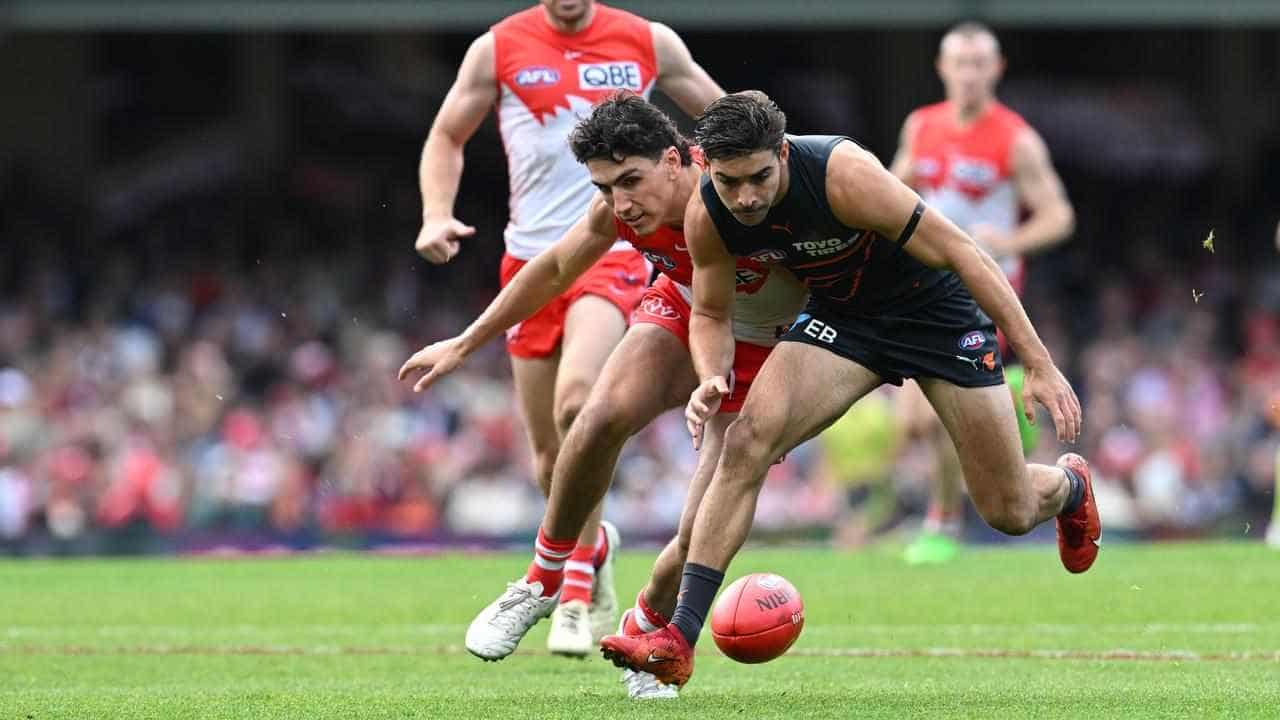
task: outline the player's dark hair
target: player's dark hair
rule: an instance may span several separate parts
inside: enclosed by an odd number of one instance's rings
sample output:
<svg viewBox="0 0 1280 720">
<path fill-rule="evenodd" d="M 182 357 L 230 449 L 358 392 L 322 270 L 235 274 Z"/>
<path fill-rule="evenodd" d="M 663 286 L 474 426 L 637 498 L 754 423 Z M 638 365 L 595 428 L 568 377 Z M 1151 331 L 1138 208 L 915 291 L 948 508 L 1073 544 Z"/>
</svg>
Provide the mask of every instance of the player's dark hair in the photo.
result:
<svg viewBox="0 0 1280 720">
<path fill-rule="evenodd" d="M 579 122 L 569 136 L 569 144 L 576 159 L 581 163 L 594 159 L 606 158 L 618 163 L 630 156 L 642 156 L 655 161 L 659 160 L 668 148 L 675 147 L 679 152 L 682 165 L 689 166 L 692 161 L 689 141 L 683 137 L 669 117 L 660 109 L 633 92 L 623 91 L 612 95 L 595 107 L 589 116 Z"/>
<path fill-rule="evenodd" d="M 786 116 L 764 92 L 749 90 L 726 95 L 711 103 L 697 121 L 695 127 L 695 139 L 709 160 L 729 159 L 765 150 L 780 152 L 786 131 Z"/>
</svg>

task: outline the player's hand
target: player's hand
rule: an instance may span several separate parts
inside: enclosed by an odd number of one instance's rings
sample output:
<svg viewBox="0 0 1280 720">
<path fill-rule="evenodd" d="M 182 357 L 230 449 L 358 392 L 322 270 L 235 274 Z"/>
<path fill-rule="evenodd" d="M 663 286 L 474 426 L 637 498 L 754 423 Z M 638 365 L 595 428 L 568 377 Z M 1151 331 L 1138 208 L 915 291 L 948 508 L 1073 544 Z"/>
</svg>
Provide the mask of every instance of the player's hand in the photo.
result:
<svg viewBox="0 0 1280 720">
<path fill-rule="evenodd" d="M 402 366 L 398 375 L 399 380 L 403 381 L 420 372 L 425 373 L 414 385 L 413 390 L 416 393 L 425 389 L 437 380 L 455 370 L 463 361 L 467 354 L 462 345 L 461 338 L 456 337 L 426 346 L 410 357 Z"/>
<path fill-rule="evenodd" d="M 415 243 L 415 248 L 420 255 L 430 262 L 436 264 L 448 263 L 460 250 L 459 239 L 473 236 L 476 229 L 452 217 L 436 219 L 425 219 Z"/>
<path fill-rule="evenodd" d="M 687 426 L 692 436 L 694 449 L 699 450 L 701 445 L 703 432 L 706 422 L 719 410 L 722 400 L 730 394 L 729 380 L 723 376 L 714 376 L 702 382 L 691 395 L 685 411 Z"/>
<path fill-rule="evenodd" d="M 993 257 L 1000 257 L 1017 253 L 1012 235 L 999 229 L 992 225 L 984 223 L 979 223 L 971 228 L 970 233 L 975 242 Z"/>
<path fill-rule="evenodd" d="M 1051 362 L 1044 367 L 1034 368 L 1027 365 L 1023 393 L 1023 411 L 1029 423 L 1035 424 L 1035 411 L 1032 402 L 1033 398 L 1048 409 L 1053 420 L 1059 441 L 1075 443 L 1080 433 L 1082 424 L 1082 411 L 1077 395 L 1061 372 Z"/>
</svg>

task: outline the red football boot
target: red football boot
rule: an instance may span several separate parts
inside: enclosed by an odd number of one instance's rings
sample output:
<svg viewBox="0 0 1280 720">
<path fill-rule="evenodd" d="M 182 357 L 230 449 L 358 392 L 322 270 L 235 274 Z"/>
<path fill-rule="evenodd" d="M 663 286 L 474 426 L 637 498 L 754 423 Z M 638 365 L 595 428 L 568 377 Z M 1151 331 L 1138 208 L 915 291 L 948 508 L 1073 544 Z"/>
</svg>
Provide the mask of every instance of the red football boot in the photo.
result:
<svg viewBox="0 0 1280 720">
<path fill-rule="evenodd" d="M 1082 500 L 1074 512 L 1058 516 L 1056 521 L 1060 559 L 1067 570 L 1072 573 L 1083 573 L 1091 567 L 1098 554 L 1098 542 L 1102 531 L 1098 512 L 1092 489 L 1091 474 L 1087 461 L 1078 454 L 1068 453 L 1061 456 L 1055 464 L 1059 467 L 1069 468 L 1084 481 L 1084 490 Z"/>
<path fill-rule="evenodd" d="M 684 686 L 693 672 L 694 653 L 681 633 L 672 624 L 656 631 L 638 636 L 610 635 L 601 640 L 602 655 L 619 667 L 652 674 L 661 682 L 669 685 Z"/>
</svg>

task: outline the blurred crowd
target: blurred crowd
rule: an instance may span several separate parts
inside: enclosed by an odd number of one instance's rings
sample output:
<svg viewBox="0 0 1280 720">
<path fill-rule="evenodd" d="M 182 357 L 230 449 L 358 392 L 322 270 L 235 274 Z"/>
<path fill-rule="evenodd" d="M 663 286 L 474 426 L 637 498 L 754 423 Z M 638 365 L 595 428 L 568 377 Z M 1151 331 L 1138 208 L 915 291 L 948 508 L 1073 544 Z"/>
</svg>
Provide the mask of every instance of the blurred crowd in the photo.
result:
<svg viewBox="0 0 1280 720">
<path fill-rule="evenodd" d="M 426 121 L 442 97 L 467 37 L 307 38 L 275 41 L 281 69 L 269 91 L 225 95 L 269 100 L 281 133 L 243 131 L 234 109 L 201 106 L 185 69 L 198 60 L 221 88 L 238 88 L 233 40 L 111 36 L 96 40 L 93 125 L 107 138 L 89 195 L 72 196 L 27 166 L 0 160 L 0 462 L 0 551 L 27 553 L 209 549 L 225 544 L 295 546 L 524 541 L 542 514 L 503 347 L 496 342 L 431 391 L 417 396 L 395 378 L 400 364 L 418 346 L 456 333 L 494 296 L 506 202 L 502 152 L 492 123 L 470 144 L 456 215 L 480 230 L 449 267 L 430 267 L 411 250 L 421 205 L 412 179 Z M 1073 243 L 1032 260 L 1026 307 L 1053 354 L 1080 392 L 1086 417 L 1080 450 L 1092 461 L 1108 536 L 1262 535 L 1274 498 L 1280 418 L 1280 272 L 1271 237 L 1276 219 L 1256 208 L 1276 201 L 1275 163 L 1263 162 L 1254 186 L 1220 185 L 1222 153 L 1186 89 L 1095 78 L 1062 92 L 1036 93 L 1043 83 L 1010 79 L 1006 97 L 1045 133 L 1078 211 L 1079 229 Z M 898 441 L 890 388 L 860 402 L 846 419 L 772 469 L 758 511 L 758 528 L 778 534 L 839 537 L 870 506 L 874 531 L 911 526 L 936 465 L 919 446 Z M 665 416 L 627 444 L 606 512 L 631 536 L 660 540 L 674 528 L 696 457 L 678 413 Z M 808 70 L 831 59 L 810 58 L 780 68 L 777 91 L 799 132 L 846 128 L 887 157 L 901 116 L 882 122 L 874 103 L 878 71 L 853 66 L 815 77 Z M 728 87 L 748 86 L 760 79 L 715 51 L 716 38 L 700 38 L 709 65 Z M 1033 459 L 1052 463 L 1061 449 L 1047 426 Z M 1201 246 L 1211 216 L 1221 223 L 1216 252 Z"/>
<path fill-rule="evenodd" d="M 421 396 L 395 378 L 399 365 L 420 343 L 456 332 L 489 299 L 494 286 L 438 291 L 408 245 L 367 251 L 359 242 L 329 243 L 300 254 L 307 234 L 332 221 L 321 206 L 267 217 L 270 242 L 222 242 L 233 227 L 216 221 L 194 230 L 188 216 L 218 217 L 217 202 L 161 214 L 146 230 L 149 243 L 87 251 L 88 263 L 68 256 L 77 248 L 52 242 L 23 254 L 0 303 L 0 542 L 13 551 L 122 551 L 249 539 L 305 545 L 321 542 L 435 541 L 512 537 L 532 530 L 541 511 L 501 342 L 487 347 L 457 374 Z M 1096 467 L 1099 499 L 1109 531 L 1176 536 L 1218 532 L 1261 533 L 1271 504 L 1280 414 L 1280 277 L 1273 273 L 1177 272 L 1154 262 L 1134 277 L 1100 277 L 1087 297 L 1044 289 L 1027 298 L 1038 327 L 1081 391 L 1086 420 L 1083 450 Z M 772 471 L 759 511 L 761 528 L 792 532 L 839 524 L 854 486 L 871 478 L 891 484 L 892 517 L 916 510 L 932 463 L 894 440 L 891 398 L 882 392 L 860 406 L 838 442 L 820 440 L 795 452 Z M 626 531 L 657 538 L 674 528 L 695 456 L 678 414 L 668 414 L 627 445 L 607 511 Z M 1036 456 L 1050 463 L 1060 449 L 1046 434 Z M 230 247 L 213 262 L 204 249 Z M 32 233 L 39 222 L 6 229 Z"/>
</svg>

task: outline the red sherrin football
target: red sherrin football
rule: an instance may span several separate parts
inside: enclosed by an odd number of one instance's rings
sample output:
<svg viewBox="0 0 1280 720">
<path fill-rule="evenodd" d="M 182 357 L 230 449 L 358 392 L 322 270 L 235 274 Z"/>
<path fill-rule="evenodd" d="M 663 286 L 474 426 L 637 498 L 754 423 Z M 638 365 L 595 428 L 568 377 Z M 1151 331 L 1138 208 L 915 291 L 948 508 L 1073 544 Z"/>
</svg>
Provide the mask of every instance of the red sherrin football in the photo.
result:
<svg viewBox="0 0 1280 720">
<path fill-rule="evenodd" d="M 716 644 L 726 656 L 743 663 L 760 663 L 769 661 L 785 653 L 798 637 L 803 627 L 804 619 L 803 601 L 795 587 L 781 576 L 767 573 L 755 573 L 738 579 L 722 592 L 712 612 L 711 627 Z"/>
</svg>

